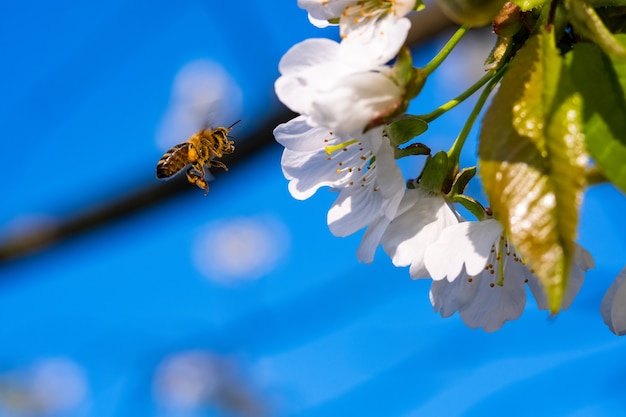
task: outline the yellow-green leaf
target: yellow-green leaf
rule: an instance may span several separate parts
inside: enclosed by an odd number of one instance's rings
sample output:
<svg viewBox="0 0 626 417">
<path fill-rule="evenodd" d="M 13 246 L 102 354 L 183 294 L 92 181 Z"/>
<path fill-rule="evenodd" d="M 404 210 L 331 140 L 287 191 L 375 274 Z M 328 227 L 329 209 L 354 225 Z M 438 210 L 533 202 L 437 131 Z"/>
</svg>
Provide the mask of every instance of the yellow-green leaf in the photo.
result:
<svg viewBox="0 0 626 417">
<path fill-rule="evenodd" d="M 590 6 L 595 7 L 621 7 L 626 6 L 626 0 L 587 0 L 587 2 Z"/>
<path fill-rule="evenodd" d="M 528 11 L 532 9 L 546 5 L 550 3 L 550 0 L 513 0 L 512 3 L 517 4 L 515 5 L 519 6 L 522 11 Z"/>
<path fill-rule="evenodd" d="M 559 312 L 573 256 L 579 208 L 581 203 L 586 162 L 581 122 L 581 98 L 572 89 L 560 56 L 555 46 L 552 34 L 541 31 L 529 39 L 513 59 L 497 93 L 483 120 L 479 146 L 479 171 L 495 217 L 501 222 L 510 240 L 543 284 L 552 314 Z"/>
<path fill-rule="evenodd" d="M 578 33 L 599 45 L 606 53 L 618 56 L 622 59 L 626 57 L 626 48 L 619 43 L 611 32 L 607 28 L 597 14 L 593 7 L 580 0 L 565 0 L 564 4 L 568 11 L 571 24 Z"/>
<path fill-rule="evenodd" d="M 595 44 L 579 44 L 566 57 L 566 61 L 574 87 L 578 90 L 583 98 L 583 115 L 586 146 L 596 164 L 610 181 L 626 193 L 626 64 L 625 60 L 606 56 Z M 626 35 L 619 35 L 617 39 L 626 46 Z"/>
</svg>

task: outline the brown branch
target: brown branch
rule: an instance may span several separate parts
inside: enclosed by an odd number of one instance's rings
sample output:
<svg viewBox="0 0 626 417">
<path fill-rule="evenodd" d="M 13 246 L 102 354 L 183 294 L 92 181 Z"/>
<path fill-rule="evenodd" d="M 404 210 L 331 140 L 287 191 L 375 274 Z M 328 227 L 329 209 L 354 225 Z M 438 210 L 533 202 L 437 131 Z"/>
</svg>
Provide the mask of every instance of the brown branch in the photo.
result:
<svg viewBox="0 0 626 417">
<path fill-rule="evenodd" d="M 36 253 L 59 242 L 140 211 L 154 204 L 185 192 L 197 192 L 196 188 L 188 184 L 184 174 L 167 182 L 154 182 L 144 188 L 132 192 L 118 199 L 90 208 L 52 224 L 43 225 L 35 230 L 30 230 L 19 235 L 6 238 L 0 245 L 0 268 L 8 262 Z M 254 132 L 245 138 L 238 138 L 236 152 L 223 158 L 224 163 L 230 167 L 241 163 L 260 150 L 275 143 L 272 133 L 275 126 L 294 117 L 293 113 L 286 110 L 277 116 L 267 120 Z M 407 45 L 414 47 L 426 41 L 451 26 L 452 24 L 433 3 L 424 10 L 411 16 L 412 26 L 407 38 Z M 214 174 L 218 178 L 224 172 L 218 169 Z"/>
</svg>

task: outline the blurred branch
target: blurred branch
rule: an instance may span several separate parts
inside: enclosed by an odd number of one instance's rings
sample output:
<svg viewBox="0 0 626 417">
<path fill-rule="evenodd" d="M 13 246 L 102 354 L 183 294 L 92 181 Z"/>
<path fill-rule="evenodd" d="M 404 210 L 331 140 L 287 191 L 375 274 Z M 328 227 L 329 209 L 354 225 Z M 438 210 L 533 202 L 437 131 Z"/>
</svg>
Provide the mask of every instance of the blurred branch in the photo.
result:
<svg viewBox="0 0 626 417">
<path fill-rule="evenodd" d="M 36 230 L 30 230 L 0 243 L 0 268 L 9 261 L 27 256 L 68 238 L 99 227 L 117 219 L 130 215 L 159 202 L 186 192 L 197 192 L 196 188 L 189 185 L 184 174 L 164 183 L 155 181 L 146 187 L 113 201 L 91 208 L 71 217 L 50 225 L 43 225 Z M 254 154 L 268 146 L 275 144 L 272 132 L 275 126 L 294 117 L 293 112 L 285 111 L 275 117 L 267 120 L 254 132 L 245 138 L 238 138 L 236 153 L 221 158 L 229 168 L 243 162 Z M 411 16 L 412 26 L 407 38 L 407 45 L 415 47 L 452 26 L 451 22 L 441 13 L 433 2 L 426 9 Z M 217 169 L 213 176 L 219 177 L 223 171 Z"/>
<path fill-rule="evenodd" d="M 171 180 L 162 183 L 156 180 L 146 187 L 111 202 L 88 209 L 70 218 L 51 224 L 43 225 L 36 230 L 29 231 L 4 242 L 0 242 L 0 267 L 6 261 L 27 255 L 42 249 L 56 242 L 98 227 L 116 219 L 132 214 L 159 202 L 186 192 L 197 192 L 197 188 L 188 183 L 185 175 L 179 175 Z M 242 163 L 251 156 L 266 147 L 274 143 L 272 132 L 276 125 L 296 116 L 291 111 L 285 111 L 275 117 L 267 120 L 255 131 L 245 138 L 238 139 L 236 153 L 224 156 L 221 160 L 229 167 Z M 216 170 L 211 172 L 213 176 L 218 177 L 223 174 L 224 170 Z"/>
<path fill-rule="evenodd" d="M 415 47 L 423 43 L 439 34 L 449 28 L 459 27 L 445 16 L 434 1 L 429 1 L 425 9 L 417 13 L 413 13 L 410 17 L 411 23 L 411 27 L 407 37 L 406 44 L 411 47 Z"/>
</svg>

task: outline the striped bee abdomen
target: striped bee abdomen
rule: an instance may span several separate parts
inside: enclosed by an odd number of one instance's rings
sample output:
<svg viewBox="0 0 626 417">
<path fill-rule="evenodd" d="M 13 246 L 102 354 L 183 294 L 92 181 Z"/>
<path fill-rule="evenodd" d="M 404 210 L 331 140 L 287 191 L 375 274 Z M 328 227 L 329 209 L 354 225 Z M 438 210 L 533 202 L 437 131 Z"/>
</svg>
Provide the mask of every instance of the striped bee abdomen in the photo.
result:
<svg viewBox="0 0 626 417">
<path fill-rule="evenodd" d="M 188 157 L 188 143 L 186 142 L 176 145 L 168 150 L 158 162 L 156 169 L 156 176 L 160 179 L 168 178 L 179 172 L 189 164 Z"/>
</svg>

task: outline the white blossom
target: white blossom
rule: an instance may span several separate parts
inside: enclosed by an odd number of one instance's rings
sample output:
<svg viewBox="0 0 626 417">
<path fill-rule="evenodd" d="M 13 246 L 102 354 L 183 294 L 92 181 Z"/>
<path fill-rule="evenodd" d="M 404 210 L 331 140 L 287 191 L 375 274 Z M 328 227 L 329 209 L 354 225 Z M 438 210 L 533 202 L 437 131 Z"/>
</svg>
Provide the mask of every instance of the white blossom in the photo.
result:
<svg viewBox="0 0 626 417">
<path fill-rule="evenodd" d="M 391 112 L 401 105 L 405 89 L 396 84 L 392 76 L 390 67 L 379 65 L 372 66 L 356 62 L 343 54 L 339 43 L 328 39 L 308 39 L 293 46 L 282 58 L 279 64 L 280 75 L 275 84 L 275 91 L 279 99 L 293 111 L 307 116 L 309 125 L 331 129 L 338 136 L 346 136 L 363 130 L 371 121 Z"/>
<path fill-rule="evenodd" d="M 626 266 L 617 276 L 607 291 L 602 300 L 600 309 L 604 322 L 615 335 L 621 336 L 626 334 Z"/>
<path fill-rule="evenodd" d="M 459 223 L 460 218 L 458 214 L 441 195 L 430 192 L 417 185 L 417 188 L 406 190 L 396 217 L 386 230 L 382 240 L 384 250 L 392 259 L 393 264 L 397 266 L 405 266 L 410 265 L 409 271 L 412 278 L 430 277 L 424 265 L 424 255 L 428 245 L 437 240 L 441 232 L 450 225 Z"/>
<path fill-rule="evenodd" d="M 442 232 L 438 240 L 427 249 L 425 256 L 425 264 L 433 279 L 430 295 L 432 305 L 445 319 L 457 311 L 465 324 L 472 328 L 482 327 L 485 331 L 492 332 L 497 330 L 506 322 L 519 318 L 523 312 L 526 302 L 526 293 L 525 284 L 528 283 L 536 299 L 540 309 L 547 309 L 547 302 L 540 282 L 504 237 L 501 225 L 494 218 L 479 222 L 463 222 L 449 227 Z M 582 285 L 585 271 L 593 266 L 593 260 L 588 252 L 581 247 L 577 247 L 563 303 L 563 309 L 567 309 Z"/>
<path fill-rule="evenodd" d="M 279 125 L 274 131 L 275 139 L 285 147 L 282 159 L 283 173 L 289 181 L 289 190 L 293 197 L 300 199 L 307 199 L 323 186 L 328 186 L 340 193 L 329 211 L 327 219 L 330 230 L 336 236 L 348 236 L 363 228 L 367 228 L 357 253 L 359 259 L 366 262 L 371 262 L 384 230 L 395 215 L 404 191 L 405 183 L 400 170 L 395 161 L 394 152 L 383 132 L 383 127 L 373 129 L 364 134 L 360 133 L 352 136 L 340 136 L 326 128 L 309 126 L 305 116 L 299 116 L 286 123 Z"/>
<path fill-rule="evenodd" d="M 376 63 L 386 63 L 394 57 L 404 43 L 411 25 L 409 19 L 405 17 L 415 6 L 416 0 L 298 0 L 298 6 L 308 11 L 310 22 L 319 27 L 324 27 L 328 25 L 330 20 L 339 20 L 340 32 L 342 40 L 341 47 L 345 54 L 349 55 L 352 61 Z"/>
<path fill-rule="evenodd" d="M 307 10 L 309 16 L 318 21 L 326 21 L 339 18 L 347 7 L 358 3 L 358 0 L 298 0 L 298 6 L 303 9 Z"/>
</svg>

